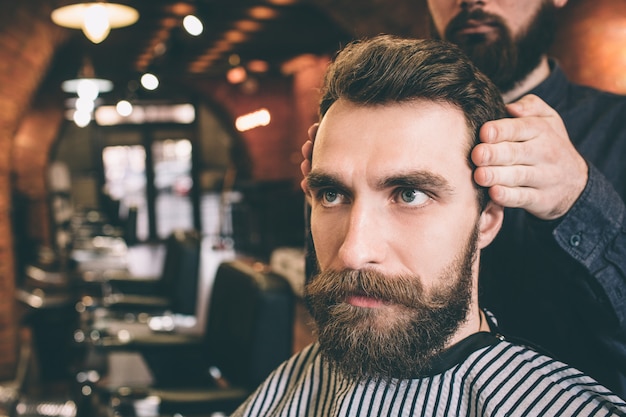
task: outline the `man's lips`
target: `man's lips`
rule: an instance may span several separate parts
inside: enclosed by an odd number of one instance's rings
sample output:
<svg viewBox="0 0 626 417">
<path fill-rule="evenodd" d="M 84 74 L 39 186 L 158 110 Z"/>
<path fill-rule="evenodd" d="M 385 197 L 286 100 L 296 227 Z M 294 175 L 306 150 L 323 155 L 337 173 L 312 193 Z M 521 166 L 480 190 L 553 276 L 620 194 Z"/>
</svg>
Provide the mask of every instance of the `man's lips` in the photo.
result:
<svg viewBox="0 0 626 417">
<path fill-rule="evenodd" d="M 370 308 L 378 308 L 383 306 L 387 303 L 383 300 L 376 298 L 370 297 L 363 295 L 353 294 L 347 296 L 345 301 L 349 304 L 357 307 Z"/>
<path fill-rule="evenodd" d="M 476 20 L 470 19 L 464 25 L 460 25 L 455 29 L 455 33 L 464 35 L 471 34 L 481 34 L 493 31 L 496 26 L 493 22 L 489 21 L 481 20 Z"/>
</svg>

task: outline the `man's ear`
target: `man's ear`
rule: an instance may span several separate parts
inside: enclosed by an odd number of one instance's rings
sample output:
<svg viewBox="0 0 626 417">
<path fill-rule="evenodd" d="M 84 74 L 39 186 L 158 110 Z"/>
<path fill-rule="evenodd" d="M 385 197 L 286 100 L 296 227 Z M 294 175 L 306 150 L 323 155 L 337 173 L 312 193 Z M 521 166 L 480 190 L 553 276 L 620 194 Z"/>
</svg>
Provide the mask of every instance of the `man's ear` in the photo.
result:
<svg viewBox="0 0 626 417">
<path fill-rule="evenodd" d="M 480 216 L 479 221 L 479 229 L 478 248 L 482 249 L 490 244 L 499 232 L 504 218 L 504 211 L 503 207 L 491 201 L 489 201 Z"/>
</svg>

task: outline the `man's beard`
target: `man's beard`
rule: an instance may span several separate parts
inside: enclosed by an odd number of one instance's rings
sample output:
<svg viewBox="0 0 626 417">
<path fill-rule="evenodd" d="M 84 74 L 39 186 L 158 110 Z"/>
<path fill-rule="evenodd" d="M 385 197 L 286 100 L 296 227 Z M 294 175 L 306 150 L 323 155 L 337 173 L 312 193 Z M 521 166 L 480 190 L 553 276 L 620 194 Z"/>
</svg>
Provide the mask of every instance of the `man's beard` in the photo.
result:
<svg viewBox="0 0 626 417">
<path fill-rule="evenodd" d="M 448 265 L 437 279 L 440 284 L 427 294 L 423 289 L 420 278 L 416 276 L 387 276 L 368 270 L 325 271 L 315 276 L 305 287 L 305 299 L 317 326 L 317 335 L 323 355 L 339 368 L 344 375 L 362 380 L 367 378 L 398 379 L 415 378 L 427 374 L 433 363 L 459 328 L 467 319 L 473 288 L 472 266 L 477 253 L 476 246 L 478 231 L 475 229 L 462 252 Z M 353 306 L 345 301 L 347 295 L 363 295 L 384 301 L 385 305 L 380 308 L 366 308 Z"/>
<path fill-rule="evenodd" d="M 480 8 L 469 12 L 464 10 L 451 21 L 446 28 L 444 38 L 458 45 L 471 59 L 476 66 L 493 81 L 503 94 L 510 91 L 526 78 L 538 65 L 542 57 L 548 50 L 554 38 L 556 19 L 556 7 L 550 2 L 544 2 L 527 29 L 519 34 L 517 39 L 513 39 L 509 29 L 499 16 L 486 13 Z M 466 26 L 469 19 L 487 23 L 493 27 L 497 32 L 496 38 L 492 40 L 485 34 L 461 34 L 457 31 Z M 437 32 L 433 24 L 433 31 Z M 432 34 L 438 37 L 437 33 Z"/>
</svg>

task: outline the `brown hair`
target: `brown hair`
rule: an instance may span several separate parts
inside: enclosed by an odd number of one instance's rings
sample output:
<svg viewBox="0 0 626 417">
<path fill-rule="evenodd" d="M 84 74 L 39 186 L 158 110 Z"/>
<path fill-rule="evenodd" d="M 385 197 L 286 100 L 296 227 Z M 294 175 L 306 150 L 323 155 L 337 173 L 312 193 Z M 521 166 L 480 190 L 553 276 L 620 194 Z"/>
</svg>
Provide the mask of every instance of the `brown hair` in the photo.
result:
<svg viewBox="0 0 626 417">
<path fill-rule="evenodd" d="M 504 117 L 505 113 L 504 104 L 500 93 L 496 86 L 472 64 L 468 57 L 456 46 L 446 41 L 430 39 L 409 39 L 386 35 L 381 35 L 367 40 L 361 40 L 350 43 L 339 52 L 325 74 L 319 111 L 322 118 L 334 102 L 341 98 L 356 104 L 371 105 L 402 102 L 422 99 L 451 104 L 463 111 L 467 123 L 471 141 L 468 145 L 468 163 L 473 167 L 469 154 L 474 145 L 479 142 L 478 131 L 485 122 Z M 479 203 L 482 210 L 489 198 L 485 188 L 479 194 Z"/>
</svg>

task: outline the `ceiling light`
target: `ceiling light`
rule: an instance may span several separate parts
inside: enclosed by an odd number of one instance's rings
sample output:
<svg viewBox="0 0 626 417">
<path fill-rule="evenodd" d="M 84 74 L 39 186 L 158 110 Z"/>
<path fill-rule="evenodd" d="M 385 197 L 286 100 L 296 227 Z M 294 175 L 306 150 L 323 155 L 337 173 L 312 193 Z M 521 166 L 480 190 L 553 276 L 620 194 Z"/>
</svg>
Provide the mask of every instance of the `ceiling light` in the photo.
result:
<svg viewBox="0 0 626 417">
<path fill-rule="evenodd" d="M 264 73 L 268 71 L 269 69 L 269 65 L 267 61 L 257 59 L 255 60 L 251 60 L 247 65 L 248 70 L 252 72 L 259 73 Z"/>
<path fill-rule="evenodd" d="M 119 115 L 125 117 L 129 116 L 132 112 L 133 111 L 133 107 L 131 103 L 129 101 L 125 100 L 120 100 L 116 105 L 116 110 Z"/>
<path fill-rule="evenodd" d="M 94 78 L 78 78 L 64 81 L 61 86 L 63 91 L 69 93 L 75 93 L 80 96 L 85 97 L 91 97 L 96 90 L 95 98 L 98 94 L 108 92 L 113 89 L 113 83 L 109 80 Z"/>
<path fill-rule="evenodd" d="M 256 19 L 263 20 L 274 18 L 278 15 L 277 11 L 269 7 L 263 6 L 256 6 L 251 8 L 248 12 L 250 16 Z"/>
<path fill-rule="evenodd" d="M 245 32 L 251 32 L 260 30 L 262 28 L 262 24 L 257 21 L 244 19 L 246 20 L 241 20 L 236 22 L 234 25 L 235 28 Z"/>
<path fill-rule="evenodd" d="M 271 120 L 271 116 L 269 112 L 265 107 L 256 111 L 238 117 L 235 122 L 236 129 L 241 132 L 249 130 L 258 127 L 263 126 L 267 126 Z"/>
<path fill-rule="evenodd" d="M 89 123 L 91 120 L 91 116 L 90 112 L 80 111 L 82 110 L 76 110 L 73 114 L 73 119 L 75 123 L 78 127 L 86 127 Z"/>
<path fill-rule="evenodd" d="M 203 25 L 201 21 L 197 17 L 193 15 L 187 15 L 183 20 L 183 26 L 187 32 L 193 36 L 199 36 L 203 31 Z"/>
<path fill-rule="evenodd" d="M 149 73 L 145 73 L 141 78 L 141 83 L 144 88 L 148 90 L 154 90 L 158 87 L 159 83 L 159 81 L 157 77 L 153 74 Z"/>
<path fill-rule="evenodd" d="M 94 110 L 95 104 L 94 100 L 91 100 L 86 98 L 78 97 L 75 102 L 75 109 L 78 111 L 83 112 L 90 113 Z"/>
<path fill-rule="evenodd" d="M 226 32 L 225 32 L 223 36 L 223 38 L 233 43 L 240 43 L 246 40 L 248 37 L 245 33 L 238 30 L 230 30 Z"/>
<path fill-rule="evenodd" d="M 240 56 L 236 54 L 232 54 L 228 57 L 228 61 L 231 66 L 238 66 L 241 62 Z"/>
<path fill-rule="evenodd" d="M 105 79 L 97 78 L 91 60 L 87 57 L 85 57 L 77 78 L 64 81 L 61 85 L 62 91 L 69 93 L 76 93 L 79 97 L 88 99 L 93 101 L 101 93 L 110 92 L 113 88 L 113 82 Z"/>
<path fill-rule="evenodd" d="M 227 71 L 226 76 L 227 79 L 229 83 L 234 84 L 239 84 L 245 81 L 247 77 L 247 73 L 244 67 L 240 66 L 239 66 L 231 68 Z"/>
<path fill-rule="evenodd" d="M 89 2 L 67 5 L 54 10 L 51 15 L 53 22 L 60 26 L 75 29 L 81 29 L 87 38 L 94 43 L 100 43 L 108 36 L 110 29 L 128 26 L 133 24 L 138 20 L 139 16 L 137 10 L 129 6 L 115 3 L 101 2 Z"/>
</svg>

